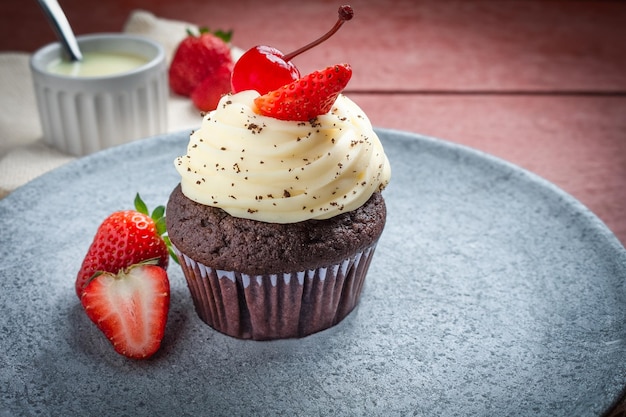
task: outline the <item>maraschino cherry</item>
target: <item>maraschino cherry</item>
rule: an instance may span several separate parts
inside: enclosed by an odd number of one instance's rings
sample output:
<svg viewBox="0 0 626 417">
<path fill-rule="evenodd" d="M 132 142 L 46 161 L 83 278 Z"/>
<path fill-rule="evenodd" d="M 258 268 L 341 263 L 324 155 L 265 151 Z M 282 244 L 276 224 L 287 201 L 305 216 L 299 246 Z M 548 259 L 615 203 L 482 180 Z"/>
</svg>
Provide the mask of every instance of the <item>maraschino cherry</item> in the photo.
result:
<svg viewBox="0 0 626 417">
<path fill-rule="evenodd" d="M 344 23 L 352 18 L 354 14 L 352 7 L 348 5 L 342 5 L 338 11 L 338 20 L 330 31 L 315 41 L 297 50 L 285 55 L 276 48 L 261 45 L 253 47 L 242 55 L 234 66 L 231 81 L 232 93 L 247 90 L 255 90 L 263 95 L 269 92 L 300 78 L 300 74 L 297 68 L 291 61 L 294 57 L 316 46 L 331 37 Z"/>
</svg>

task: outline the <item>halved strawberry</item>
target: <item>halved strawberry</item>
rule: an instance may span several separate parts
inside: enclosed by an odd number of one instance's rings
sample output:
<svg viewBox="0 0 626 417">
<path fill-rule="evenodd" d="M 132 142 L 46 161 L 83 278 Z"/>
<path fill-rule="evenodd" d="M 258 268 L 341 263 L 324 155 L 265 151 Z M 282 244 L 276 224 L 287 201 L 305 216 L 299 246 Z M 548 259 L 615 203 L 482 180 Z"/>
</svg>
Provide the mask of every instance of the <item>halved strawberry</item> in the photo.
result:
<svg viewBox="0 0 626 417">
<path fill-rule="evenodd" d="M 170 256 L 166 237 L 162 236 L 166 231 L 164 214 L 165 210 L 164 206 L 159 206 L 149 215 L 145 204 L 137 193 L 135 200 L 135 210 L 128 210 L 115 212 L 106 218 L 99 227 L 83 261 L 75 282 L 75 289 L 79 299 L 87 281 L 98 271 L 116 273 L 120 270 L 148 259 L 158 258 L 160 267 L 167 268 Z"/>
<path fill-rule="evenodd" d="M 331 109 L 338 96 L 345 87 L 352 76 L 352 70 L 349 64 L 339 64 L 316 71 L 278 89 L 256 98 L 254 102 L 261 114 L 283 120 L 307 121 L 326 113 Z"/>
<path fill-rule="evenodd" d="M 87 315 L 111 342 L 116 352 L 133 359 L 144 359 L 153 355 L 159 348 L 164 335 L 170 303 L 170 286 L 166 271 L 155 264 L 143 263 L 121 270 L 116 274 L 105 272 L 94 276 L 88 283 L 82 292 L 81 301 Z"/>
</svg>

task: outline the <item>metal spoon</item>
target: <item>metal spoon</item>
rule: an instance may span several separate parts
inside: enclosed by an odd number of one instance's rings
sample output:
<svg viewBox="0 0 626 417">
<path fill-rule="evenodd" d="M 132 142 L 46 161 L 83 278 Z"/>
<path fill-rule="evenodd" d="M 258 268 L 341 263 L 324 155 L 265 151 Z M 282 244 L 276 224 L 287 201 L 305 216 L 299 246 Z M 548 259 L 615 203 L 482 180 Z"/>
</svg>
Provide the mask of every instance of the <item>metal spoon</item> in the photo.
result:
<svg viewBox="0 0 626 417">
<path fill-rule="evenodd" d="M 83 58 L 75 36 L 65 15 L 57 0 L 38 0 L 39 3 L 63 47 L 72 61 L 79 61 Z"/>
</svg>

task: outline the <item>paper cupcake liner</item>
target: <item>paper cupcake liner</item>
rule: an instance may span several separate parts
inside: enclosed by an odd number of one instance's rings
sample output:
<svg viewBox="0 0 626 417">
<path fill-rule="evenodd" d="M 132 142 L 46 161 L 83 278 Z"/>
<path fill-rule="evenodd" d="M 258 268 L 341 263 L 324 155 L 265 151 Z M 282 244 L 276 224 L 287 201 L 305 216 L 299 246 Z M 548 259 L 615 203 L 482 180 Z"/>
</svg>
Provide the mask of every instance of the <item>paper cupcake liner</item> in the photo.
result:
<svg viewBox="0 0 626 417">
<path fill-rule="evenodd" d="M 198 315 L 205 323 L 224 334 L 243 339 L 266 340 L 303 337 L 331 327 L 343 320 L 357 305 L 366 275 L 376 247 L 375 243 L 341 262 L 310 270 L 260 275 L 250 275 L 234 271 L 217 270 L 197 262 L 174 248 L 179 258 Z"/>
</svg>

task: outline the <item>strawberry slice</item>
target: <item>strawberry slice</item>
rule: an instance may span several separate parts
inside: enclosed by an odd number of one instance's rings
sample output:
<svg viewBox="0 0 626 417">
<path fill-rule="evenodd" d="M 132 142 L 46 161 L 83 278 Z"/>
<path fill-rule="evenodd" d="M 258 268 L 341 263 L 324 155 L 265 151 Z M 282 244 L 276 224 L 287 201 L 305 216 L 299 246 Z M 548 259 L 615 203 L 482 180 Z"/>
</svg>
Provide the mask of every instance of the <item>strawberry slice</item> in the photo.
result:
<svg viewBox="0 0 626 417">
<path fill-rule="evenodd" d="M 75 281 L 75 289 L 79 299 L 87 282 L 97 271 L 116 273 L 122 269 L 149 259 L 158 258 L 160 267 L 167 268 L 170 254 L 167 236 L 161 236 L 166 232 L 164 212 L 164 206 L 159 206 L 149 215 L 145 204 L 137 193 L 135 200 L 135 210 L 126 210 L 113 213 L 102 222 L 98 229 L 83 261 Z"/>
<path fill-rule="evenodd" d="M 260 114 L 282 120 L 307 121 L 330 111 L 336 99 L 351 78 L 352 70 L 349 64 L 339 64 L 314 72 L 266 94 L 258 97 L 254 101 Z"/>
<path fill-rule="evenodd" d="M 94 276 L 88 283 L 82 293 L 81 302 L 87 315 L 110 341 L 116 352 L 133 359 L 144 359 L 150 357 L 159 349 L 165 331 L 170 301 L 170 286 L 166 271 L 157 265 L 146 263 L 141 263 L 122 270 L 116 274 L 105 272 Z"/>
</svg>

